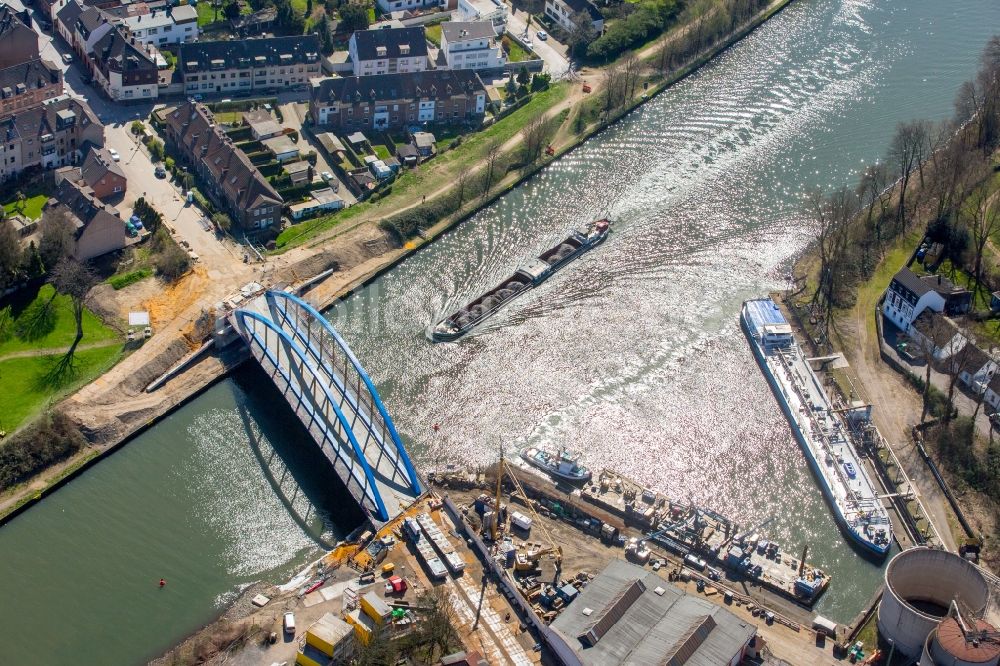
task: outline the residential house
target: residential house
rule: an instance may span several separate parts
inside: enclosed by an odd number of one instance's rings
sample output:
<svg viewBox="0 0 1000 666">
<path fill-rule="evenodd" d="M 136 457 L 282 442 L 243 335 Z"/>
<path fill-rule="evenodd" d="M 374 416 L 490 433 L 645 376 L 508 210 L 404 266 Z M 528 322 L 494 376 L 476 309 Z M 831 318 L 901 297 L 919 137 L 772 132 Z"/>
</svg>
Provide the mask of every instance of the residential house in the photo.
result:
<svg viewBox="0 0 1000 666">
<path fill-rule="evenodd" d="M 991 407 L 993 412 L 1000 410 L 1000 373 L 996 373 L 990 381 L 984 393 L 984 401 Z"/>
<path fill-rule="evenodd" d="M 58 201 L 57 209 L 63 209 L 75 227 L 75 243 L 73 256 L 79 260 L 84 261 L 124 248 L 126 243 L 126 234 L 125 225 L 114 208 L 101 202 L 90 187 L 84 181 L 65 178 L 58 184 L 54 198 Z"/>
<path fill-rule="evenodd" d="M 80 167 L 82 180 L 92 189 L 96 197 L 102 200 L 120 198 L 124 193 L 127 187 L 127 177 L 118 163 L 113 160 L 108 150 L 104 147 L 90 146 Z"/>
<path fill-rule="evenodd" d="M 426 159 L 433 156 L 436 150 L 436 138 L 432 133 L 426 132 L 414 132 L 412 136 L 412 143 L 421 157 Z"/>
<path fill-rule="evenodd" d="M 288 209 L 293 220 L 300 220 L 313 216 L 327 210 L 337 210 L 343 208 L 345 204 L 344 200 L 330 188 L 324 188 L 310 192 L 310 198 L 306 201 L 290 205 Z"/>
<path fill-rule="evenodd" d="M 172 6 L 168 5 L 160 10 L 154 9 L 150 12 L 145 14 L 139 14 L 125 18 L 123 22 L 131 37 L 144 44 L 151 44 L 158 47 L 166 45 L 180 44 L 197 40 L 199 35 L 196 9 L 190 5 L 182 5 Z"/>
<path fill-rule="evenodd" d="M 228 212 L 232 220 L 246 230 L 264 229 L 279 223 L 283 201 L 281 197 L 245 154 L 232 141 L 217 124 L 210 111 L 203 105 L 190 100 L 165 116 L 167 146 L 179 155 L 181 161 L 191 166 L 200 178 L 203 190 L 222 208 Z"/>
<path fill-rule="evenodd" d="M 280 135 L 284 133 L 284 129 L 271 115 L 269 111 L 262 109 L 249 111 L 244 113 L 242 119 L 243 124 L 250 127 L 252 136 L 257 140 L 261 140 L 266 139 Z"/>
<path fill-rule="evenodd" d="M 284 166 L 284 172 L 288 175 L 292 185 L 297 186 L 309 184 L 312 179 L 314 170 L 312 166 L 308 161 L 303 160 L 301 161 L 293 162 Z"/>
<path fill-rule="evenodd" d="M 123 28 L 115 27 L 96 42 L 91 59 L 95 81 L 110 99 L 117 101 L 148 100 L 158 98 L 158 67 L 155 59 L 157 54 L 155 47 L 139 43 L 129 37 Z"/>
<path fill-rule="evenodd" d="M 238 93 L 252 91 L 288 89 L 307 85 L 310 79 L 321 76 L 320 46 L 318 35 L 308 35 L 225 41 L 200 42 L 181 45 L 178 61 L 183 73 L 184 90 L 187 95 L 214 93 Z"/>
<path fill-rule="evenodd" d="M 41 105 L 21 111 L 0 120 L 0 180 L 7 180 L 30 168 L 51 168 L 80 163 L 86 144 L 104 145 L 104 128 L 85 101 L 63 96 L 45 102 Z"/>
<path fill-rule="evenodd" d="M 454 15 L 455 20 L 464 22 L 481 21 L 489 23 L 498 28 L 506 23 L 508 8 L 503 2 L 498 3 L 491 0 L 458 0 L 456 11 Z"/>
<path fill-rule="evenodd" d="M 64 90 L 62 72 L 58 67 L 39 58 L 33 58 L 25 62 L 0 69 L 0 117 L 39 105 L 44 101 L 62 95 Z"/>
<path fill-rule="evenodd" d="M 298 159 L 299 155 L 299 149 L 296 143 L 294 143 L 288 135 L 282 134 L 261 140 L 262 145 L 268 150 L 273 153 L 276 159 L 280 162 L 284 162 Z"/>
<path fill-rule="evenodd" d="M 80 52 L 76 46 L 76 39 L 75 32 L 77 22 L 80 16 L 86 8 L 83 3 L 77 0 L 68 0 L 58 7 L 56 12 L 52 19 L 53 25 L 53 30 L 57 33 L 81 56 Z"/>
<path fill-rule="evenodd" d="M 442 7 L 447 4 L 441 0 L 376 0 L 379 7 L 383 14 L 389 14 L 395 12 L 410 11 L 428 9 L 438 7 Z"/>
<path fill-rule="evenodd" d="M 378 129 L 401 128 L 418 123 L 453 123 L 478 124 L 482 122 L 486 106 L 486 92 L 480 77 L 472 70 L 432 70 L 423 72 L 316 80 L 313 84 L 310 97 L 310 112 L 315 124 L 345 131 L 373 128 Z"/>
<path fill-rule="evenodd" d="M 114 18 L 100 9 L 93 7 L 86 7 L 79 13 L 74 24 L 71 43 L 79 56 L 92 61 L 92 56 L 99 41 L 111 33 L 115 26 Z M 62 22 L 62 11 L 57 18 Z"/>
<path fill-rule="evenodd" d="M 954 362 L 954 369 L 958 371 L 959 380 L 975 394 L 980 395 L 984 393 L 1000 367 L 992 358 L 978 347 L 970 342 L 962 352 L 953 356 Z"/>
<path fill-rule="evenodd" d="M 440 51 L 448 69 L 502 70 L 506 62 L 506 58 L 493 26 L 486 22 L 447 22 L 442 24 L 441 47 Z"/>
<path fill-rule="evenodd" d="M 5 68 L 17 65 L 40 56 L 38 36 L 32 27 L 30 17 L 27 11 L 18 12 L 7 5 L 0 3 L 0 68 Z"/>
<path fill-rule="evenodd" d="M 927 307 L 936 312 L 942 312 L 953 315 L 967 312 L 971 303 L 971 294 L 966 290 L 953 284 L 950 280 L 939 275 L 919 277 L 905 266 L 894 276 L 885 295 L 882 308 L 883 314 L 903 332 L 909 332 L 910 326 Z"/>
<path fill-rule="evenodd" d="M 575 29 L 573 18 L 581 12 L 589 16 L 593 29 L 599 34 L 603 32 L 604 22 L 604 17 L 593 3 L 588 0 L 545 0 L 544 14 L 565 30 L 570 31 Z"/>
<path fill-rule="evenodd" d="M 58 13 L 69 3 L 77 0 L 34 0 L 37 13 L 54 24 L 55 24 Z M 92 6 L 105 9 L 118 7 L 122 5 L 122 0 L 82 0 L 82 4 L 86 7 Z"/>
<path fill-rule="evenodd" d="M 917 344 L 920 351 L 919 355 L 926 360 L 928 355 L 934 363 L 940 363 L 961 351 L 968 342 L 955 323 L 943 315 L 926 308 L 911 324 L 908 334 Z"/>
<path fill-rule="evenodd" d="M 353 65 L 354 76 L 362 76 L 425 71 L 428 67 L 428 53 L 424 27 L 395 28 L 389 27 L 355 31 L 350 39 L 348 52 Z"/>
</svg>

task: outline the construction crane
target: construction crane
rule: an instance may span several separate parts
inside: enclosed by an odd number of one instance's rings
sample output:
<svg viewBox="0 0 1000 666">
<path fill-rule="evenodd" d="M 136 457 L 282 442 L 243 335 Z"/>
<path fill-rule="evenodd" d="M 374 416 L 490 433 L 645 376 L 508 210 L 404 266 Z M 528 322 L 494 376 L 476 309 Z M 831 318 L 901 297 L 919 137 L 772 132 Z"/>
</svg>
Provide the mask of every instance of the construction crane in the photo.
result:
<svg viewBox="0 0 1000 666">
<path fill-rule="evenodd" d="M 746 530 L 735 537 L 736 542 L 746 539 L 772 522 L 776 519 L 776 516 L 771 516 L 758 524 Z"/>
<path fill-rule="evenodd" d="M 549 545 L 540 548 L 533 548 L 526 551 L 526 562 L 535 563 L 544 555 L 550 553 L 555 553 L 556 572 L 554 577 L 558 580 L 561 570 L 561 564 L 563 555 L 562 550 L 533 508 L 533 502 L 529 499 L 516 475 L 503 455 L 503 448 L 501 444 L 500 451 L 500 456 L 497 467 L 497 479 L 495 503 L 495 509 L 497 518 L 494 522 L 491 533 L 495 543 L 499 533 L 499 514 L 502 484 L 505 472 L 514 484 L 517 494 L 522 500 L 533 519 L 533 524 L 539 527 Z"/>
<path fill-rule="evenodd" d="M 799 564 L 798 574 L 800 578 L 803 576 L 803 572 L 805 567 L 808 550 L 808 543 L 804 545 L 802 553 L 800 560 L 800 566 Z"/>
</svg>

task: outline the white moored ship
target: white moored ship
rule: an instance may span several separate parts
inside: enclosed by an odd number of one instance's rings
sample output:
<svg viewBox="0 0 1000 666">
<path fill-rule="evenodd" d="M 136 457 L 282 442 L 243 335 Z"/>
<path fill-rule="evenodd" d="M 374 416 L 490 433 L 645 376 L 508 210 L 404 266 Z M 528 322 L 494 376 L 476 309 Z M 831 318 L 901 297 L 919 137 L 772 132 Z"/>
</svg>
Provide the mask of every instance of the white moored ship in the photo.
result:
<svg viewBox="0 0 1000 666">
<path fill-rule="evenodd" d="M 891 526 L 887 512 L 862 464 L 840 412 L 835 410 L 819 379 L 795 342 L 791 329 L 774 301 L 769 298 L 745 301 L 741 315 L 741 322 L 755 356 L 771 387 L 812 469 L 841 529 L 866 552 L 881 557 L 887 553 L 891 543 Z"/>
</svg>

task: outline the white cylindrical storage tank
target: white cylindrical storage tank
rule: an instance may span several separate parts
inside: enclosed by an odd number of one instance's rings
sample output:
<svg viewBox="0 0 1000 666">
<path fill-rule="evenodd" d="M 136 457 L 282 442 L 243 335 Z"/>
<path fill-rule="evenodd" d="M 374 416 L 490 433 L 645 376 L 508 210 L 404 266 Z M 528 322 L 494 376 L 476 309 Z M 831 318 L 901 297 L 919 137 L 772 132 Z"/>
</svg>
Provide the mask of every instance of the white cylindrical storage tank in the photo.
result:
<svg viewBox="0 0 1000 666">
<path fill-rule="evenodd" d="M 958 555 L 946 551 L 926 548 L 914 548 L 897 554 L 886 568 L 884 592 L 878 610 L 878 629 L 883 637 L 894 642 L 897 650 L 914 660 L 920 659 L 928 636 L 947 614 L 952 601 L 957 599 L 974 612 L 979 613 L 986 607 L 988 600 L 987 582 L 975 567 Z"/>
<path fill-rule="evenodd" d="M 977 621 L 975 628 L 965 627 L 970 630 L 966 632 L 955 617 L 947 617 L 928 637 L 919 666 L 998 666 L 1000 662 L 1000 635 L 993 626 L 984 621 Z"/>
</svg>

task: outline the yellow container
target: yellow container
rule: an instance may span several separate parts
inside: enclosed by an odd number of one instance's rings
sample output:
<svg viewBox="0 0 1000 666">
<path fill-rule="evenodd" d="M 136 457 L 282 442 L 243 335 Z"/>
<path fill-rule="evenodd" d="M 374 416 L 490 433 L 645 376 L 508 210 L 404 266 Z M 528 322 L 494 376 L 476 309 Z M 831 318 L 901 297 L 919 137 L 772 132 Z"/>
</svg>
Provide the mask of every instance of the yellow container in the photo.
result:
<svg viewBox="0 0 1000 666">
<path fill-rule="evenodd" d="M 382 566 L 381 571 L 383 576 L 387 576 L 393 573 L 395 567 L 394 563 L 387 563 Z"/>
</svg>

